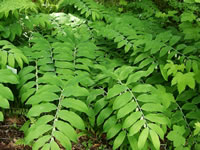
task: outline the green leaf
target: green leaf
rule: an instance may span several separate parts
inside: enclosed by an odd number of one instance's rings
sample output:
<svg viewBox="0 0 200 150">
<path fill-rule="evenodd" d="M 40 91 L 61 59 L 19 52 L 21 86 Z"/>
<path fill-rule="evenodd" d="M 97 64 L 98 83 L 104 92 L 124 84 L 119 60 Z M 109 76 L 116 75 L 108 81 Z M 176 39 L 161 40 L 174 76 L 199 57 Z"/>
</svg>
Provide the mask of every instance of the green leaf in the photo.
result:
<svg viewBox="0 0 200 150">
<path fill-rule="evenodd" d="M 158 124 L 149 123 L 148 126 L 149 127 L 153 130 L 159 135 L 162 140 L 164 140 L 164 133 L 160 126 L 156 125 Z"/>
<path fill-rule="evenodd" d="M 105 122 L 103 126 L 103 128 L 104 132 L 108 132 L 108 130 L 114 126 L 117 122 L 117 119 L 115 115 L 114 115 L 110 117 L 105 121 Z"/>
<path fill-rule="evenodd" d="M 161 41 L 165 43 L 168 42 L 171 37 L 172 36 L 171 31 L 167 31 L 159 33 L 156 37 L 157 42 L 160 42 Z"/>
<path fill-rule="evenodd" d="M 127 136 L 132 136 L 139 132 L 141 129 L 143 125 L 144 127 L 145 121 L 146 120 L 140 120 L 138 121 L 131 126 L 129 130 L 129 135 Z"/>
<path fill-rule="evenodd" d="M 151 130 L 150 129 L 150 134 L 152 141 L 153 144 L 156 149 L 156 150 L 160 150 L 160 141 L 158 136 L 155 131 Z"/>
<path fill-rule="evenodd" d="M 71 150 L 72 146 L 70 141 L 63 133 L 56 131 L 54 131 L 53 134 L 55 137 L 62 145 L 63 146 L 67 149 L 65 150 Z"/>
<path fill-rule="evenodd" d="M 169 42 L 169 45 L 172 46 L 176 44 L 181 38 L 180 36 L 172 36 L 172 37 Z"/>
<path fill-rule="evenodd" d="M 95 100 L 96 100 L 97 96 L 102 95 L 103 95 L 105 91 L 103 90 L 105 89 L 92 89 L 90 92 L 90 94 L 87 99 L 87 103 L 89 103 L 89 104 Z M 100 100 L 105 101 L 103 99 Z M 96 102 L 95 106 L 97 104 Z"/>
<path fill-rule="evenodd" d="M 54 85 L 40 85 L 38 91 L 37 89 L 37 94 L 43 93 L 44 92 L 48 92 L 46 91 L 53 93 L 60 92 L 61 90 L 58 86 Z M 52 97 L 54 97 L 53 95 Z M 30 82 L 29 81 L 29 83 L 30 83 Z"/>
<path fill-rule="evenodd" d="M 124 38 L 124 37 L 120 35 L 121 36 L 117 36 L 114 40 L 114 42 L 119 42 L 123 40 Z"/>
<path fill-rule="evenodd" d="M 162 57 L 166 55 L 172 48 L 173 47 L 167 46 L 165 47 L 163 47 L 160 51 L 160 55 L 158 56 Z"/>
<path fill-rule="evenodd" d="M 147 103 L 143 105 L 142 104 L 142 108 L 141 106 L 142 110 L 143 110 L 151 112 L 163 112 L 166 110 L 164 108 L 161 104 Z"/>
<path fill-rule="evenodd" d="M 147 66 L 153 63 L 154 61 L 154 59 L 152 58 L 147 58 L 139 64 L 139 68 L 142 69 Z"/>
<path fill-rule="evenodd" d="M 48 73 L 46 73 L 45 75 L 44 73 L 44 77 L 43 75 L 40 79 L 39 77 L 39 82 L 42 83 L 46 83 L 54 85 L 57 85 L 59 87 L 63 87 L 63 83 L 59 77 L 58 79 L 58 77 Z"/>
<path fill-rule="evenodd" d="M 149 133 L 149 128 L 144 128 L 146 129 L 142 130 L 141 134 L 139 136 L 138 143 L 138 147 L 140 150 L 143 149 L 144 146 L 147 140 Z"/>
<path fill-rule="evenodd" d="M 121 129 L 121 127 L 122 129 L 121 124 L 115 124 L 113 127 L 108 130 L 107 134 L 107 138 L 108 140 L 112 138 L 116 135 L 117 135 L 117 134 Z"/>
<path fill-rule="evenodd" d="M 63 133 L 71 140 L 74 142 L 77 142 L 78 137 L 76 132 L 73 127 L 71 127 L 68 123 L 61 121 L 60 122 L 59 120 L 55 122 L 55 127 Z"/>
<path fill-rule="evenodd" d="M 137 97 L 138 101 L 145 102 L 143 103 L 153 102 L 154 103 L 158 101 L 157 95 L 150 95 L 146 94 L 142 94 Z"/>
<path fill-rule="evenodd" d="M 95 114 L 98 114 L 100 111 L 101 110 L 108 104 L 108 101 L 105 100 L 105 98 L 103 98 L 99 100 L 95 103 L 94 110 Z"/>
<path fill-rule="evenodd" d="M 59 96 L 58 95 L 54 93 L 48 92 L 44 91 L 46 92 L 38 93 L 37 95 L 37 93 L 29 98 L 27 102 L 25 103 L 28 104 L 33 104 L 31 105 L 36 104 L 37 104 L 41 102 L 50 102 L 56 100 L 60 99 L 59 98 Z"/>
<path fill-rule="evenodd" d="M 0 61 L 1 59 L 0 63 L 3 68 L 5 68 L 7 63 L 7 54 L 9 54 L 5 51 L 0 51 L 0 57 L 1 55 L 0 59 L 1 57 Z"/>
<path fill-rule="evenodd" d="M 120 146 L 123 142 L 126 136 L 126 132 L 125 131 L 121 131 L 117 137 L 115 139 L 113 144 L 113 148 L 114 150 L 118 148 L 119 146 L 120 148 Z"/>
<path fill-rule="evenodd" d="M 26 11 L 24 10 L 28 11 L 29 10 L 36 11 L 37 13 L 36 6 L 32 1 L 22 0 L 17 0 L 13 2 L 12 0 L 8 0 L 1 2 L 0 9 L 0 13 L 4 13 L 5 17 L 6 17 L 9 15 L 5 13 L 14 13 L 14 11 Z"/>
<path fill-rule="evenodd" d="M 145 93 L 150 92 L 155 89 L 152 85 L 148 84 L 140 84 L 135 86 L 132 88 L 133 93 L 134 92 L 140 93 L 144 92 Z"/>
<path fill-rule="evenodd" d="M 125 53 L 126 53 L 131 49 L 132 45 L 130 42 L 125 46 Z"/>
<path fill-rule="evenodd" d="M 6 109 L 8 109 L 10 106 L 8 100 L 0 95 L 0 107 Z"/>
<path fill-rule="evenodd" d="M 191 22 L 196 19 L 196 16 L 191 12 L 184 12 L 181 16 L 181 21 L 183 22 L 187 21 Z"/>
<path fill-rule="evenodd" d="M 28 74 L 22 78 L 20 78 L 20 84 L 18 86 L 20 87 L 24 85 L 27 81 L 32 79 L 36 76 L 34 75 L 36 74 L 30 73 Z"/>
<path fill-rule="evenodd" d="M 67 108 L 72 108 L 81 112 L 83 112 L 89 115 L 90 115 L 89 112 L 89 110 L 86 104 L 83 102 L 79 100 L 71 98 L 65 98 L 67 99 L 63 99 L 61 102 L 61 105 Z"/>
<path fill-rule="evenodd" d="M 149 114 L 145 116 L 145 118 L 153 122 L 161 124 L 166 124 L 166 125 L 170 124 L 170 122 L 168 118 L 162 114 Z"/>
<path fill-rule="evenodd" d="M 168 70 L 164 69 L 164 65 L 161 64 L 159 67 L 160 67 L 160 70 L 163 78 L 167 81 L 168 81 L 168 76 L 167 71 Z"/>
<path fill-rule="evenodd" d="M 171 131 L 168 133 L 167 138 L 168 139 L 171 141 L 173 141 L 174 144 L 172 144 L 176 147 L 185 145 L 186 140 L 183 136 L 183 135 L 185 132 L 185 130 L 183 126 L 179 126 L 175 125 L 173 127 L 173 131 Z"/>
<path fill-rule="evenodd" d="M 128 136 L 128 140 L 131 148 L 134 150 L 139 150 L 138 147 L 138 143 L 137 145 L 138 141 L 135 136 Z"/>
<path fill-rule="evenodd" d="M 160 85 L 155 85 L 157 86 L 157 90 L 156 90 L 152 92 L 152 97 L 154 97 L 156 101 L 153 101 L 157 103 L 158 102 L 159 102 L 166 108 L 168 108 L 170 106 L 171 102 L 175 102 L 174 96 L 170 93 L 167 93 L 165 87 Z"/>
<path fill-rule="evenodd" d="M 200 122 L 199 122 L 195 123 L 195 125 L 194 136 L 198 135 L 199 133 L 200 135 Z"/>
<path fill-rule="evenodd" d="M 139 112 L 134 112 L 129 116 L 127 117 L 123 123 L 123 126 L 121 127 L 126 128 L 128 128 L 134 124 L 142 115 L 141 112 L 137 111 Z"/>
<path fill-rule="evenodd" d="M 12 100 L 13 102 L 14 98 L 14 97 L 11 90 L 10 89 L 6 87 L 1 84 L 0 85 L 0 96 L 1 96 L 9 100 Z"/>
<path fill-rule="evenodd" d="M 61 110 L 60 112 L 59 110 L 58 117 L 60 118 L 66 121 L 67 121 L 73 126 L 79 129 L 84 130 L 85 128 L 84 122 L 83 121 L 80 116 L 73 112 L 65 110 Z"/>
<path fill-rule="evenodd" d="M 198 109 L 196 105 L 191 103 L 185 103 L 182 107 L 183 110 L 187 110 Z"/>
<path fill-rule="evenodd" d="M 52 129 L 52 127 L 53 126 L 44 124 L 36 127 L 38 128 L 31 132 L 28 132 L 28 134 L 25 138 L 26 143 L 28 144 L 33 141 L 33 140 L 38 138 L 45 133 Z"/>
<path fill-rule="evenodd" d="M 56 61 L 55 64 L 56 67 L 61 68 L 74 69 L 74 65 L 72 63 L 60 61 Z"/>
<path fill-rule="evenodd" d="M 15 67 L 15 59 L 13 54 L 9 54 L 8 57 L 8 65 L 13 68 Z"/>
<path fill-rule="evenodd" d="M 146 76 L 146 72 L 144 71 L 138 71 L 138 72 L 131 74 L 128 79 L 126 83 L 127 85 L 132 83 L 136 82 L 141 79 L 141 78 Z"/>
<path fill-rule="evenodd" d="M 35 105 L 32 107 L 31 108 L 28 113 L 27 115 L 28 117 L 32 117 L 39 116 L 41 113 L 50 112 L 57 109 L 56 105 L 49 103 L 44 103 L 36 105 Z"/>
<path fill-rule="evenodd" d="M 11 70 L 7 69 L 1 69 L 0 71 L 0 75 L 1 79 L 0 77 L 0 83 L 5 83 L 18 84 L 19 82 L 17 77 L 18 76 L 14 74 Z"/>
<path fill-rule="evenodd" d="M 37 128 L 38 126 L 49 123 L 51 121 L 54 119 L 54 116 L 50 115 L 45 115 L 43 116 L 39 118 L 38 118 L 36 122 L 33 122 L 35 123 L 31 125 L 31 126 L 28 130 L 28 132 L 34 132 Z M 27 129 L 29 125 L 30 124 L 28 124 Z"/>
<path fill-rule="evenodd" d="M 42 147 L 45 143 L 49 141 L 51 137 L 50 135 L 48 135 L 40 137 L 36 142 L 35 141 L 32 147 L 33 150 L 37 150 Z"/>
<path fill-rule="evenodd" d="M 132 98 L 132 96 L 130 92 L 125 92 L 127 93 L 124 93 L 117 97 L 114 101 L 113 106 L 113 110 L 119 109 L 120 108 L 127 104 Z"/>
<path fill-rule="evenodd" d="M 35 93 L 36 89 L 34 88 L 32 88 L 30 89 L 26 92 L 21 95 L 21 101 L 24 102 L 28 99 L 26 98 L 28 98 Z"/>
<path fill-rule="evenodd" d="M 142 53 L 136 57 L 134 61 L 134 64 L 136 64 L 141 61 L 148 57 L 148 54 L 146 53 Z"/>
<path fill-rule="evenodd" d="M 191 4 L 195 2 L 195 0 L 184 0 L 185 3 L 190 3 Z"/>
<path fill-rule="evenodd" d="M 127 41 L 126 40 L 122 40 L 122 41 L 118 43 L 117 48 L 120 48 L 126 45 L 127 43 Z"/>
<path fill-rule="evenodd" d="M 182 72 L 183 72 L 185 68 L 185 65 L 183 64 L 180 65 L 174 64 L 170 59 L 166 65 L 165 65 L 163 69 L 168 70 L 167 73 L 168 76 L 172 74 L 173 74 L 174 77 L 179 70 Z"/>
<path fill-rule="evenodd" d="M 3 121 L 4 119 L 3 113 L 0 111 L 0 121 Z"/>
<path fill-rule="evenodd" d="M 16 54 L 14 55 L 15 59 L 22 70 L 23 66 L 23 61 L 19 54 Z"/>
<path fill-rule="evenodd" d="M 189 72 L 184 74 L 180 72 L 178 72 L 173 79 L 171 83 L 173 84 L 171 85 L 173 85 L 177 84 L 178 88 L 179 94 L 183 92 L 185 89 L 187 85 L 192 89 L 196 88 L 195 87 L 195 82 L 194 75 L 196 75 L 192 72 Z"/>
<path fill-rule="evenodd" d="M 60 150 L 60 148 L 57 143 L 53 140 L 53 141 L 50 142 L 51 150 Z"/>
<path fill-rule="evenodd" d="M 50 150 L 50 144 L 48 143 L 46 144 L 45 144 L 41 150 Z"/>
<path fill-rule="evenodd" d="M 110 116 L 113 111 L 110 107 L 108 107 L 102 110 L 97 118 L 97 124 L 98 126 L 102 124 L 105 120 L 106 119 Z"/>
<path fill-rule="evenodd" d="M 160 50 L 164 45 L 165 47 L 164 43 L 160 42 L 155 40 L 155 41 L 152 42 L 151 54 L 154 54 L 158 52 L 159 50 L 160 52 Z"/>
<path fill-rule="evenodd" d="M 195 144 L 195 150 L 199 150 L 200 148 L 200 144 Z"/>
<path fill-rule="evenodd" d="M 131 101 L 131 102 L 125 105 L 124 107 L 120 108 L 118 112 L 117 113 L 117 119 L 118 119 L 122 118 L 131 112 L 134 111 L 137 106 L 137 104 L 133 101 Z"/>
<path fill-rule="evenodd" d="M 122 66 L 119 70 L 120 74 L 119 72 L 119 80 L 121 80 L 121 81 L 126 79 L 129 75 L 129 74 L 133 72 L 136 68 L 131 66 Z"/>
<path fill-rule="evenodd" d="M 72 96 L 78 97 L 79 96 L 88 96 L 89 94 L 88 90 L 85 88 L 78 86 L 68 86 L 64 88 L 64 90 L 63 95 L 67 97 Z"/>
<path fill-rule="evenodd" d="M 109 99 L 120 94 L 122 92 L 126 90 L 128 88 L 124 85 L 122 85 L 116 84 L 118 85 L 114 85 L 111 89 L 108 90 L 107 99 Z"/>
</svg>

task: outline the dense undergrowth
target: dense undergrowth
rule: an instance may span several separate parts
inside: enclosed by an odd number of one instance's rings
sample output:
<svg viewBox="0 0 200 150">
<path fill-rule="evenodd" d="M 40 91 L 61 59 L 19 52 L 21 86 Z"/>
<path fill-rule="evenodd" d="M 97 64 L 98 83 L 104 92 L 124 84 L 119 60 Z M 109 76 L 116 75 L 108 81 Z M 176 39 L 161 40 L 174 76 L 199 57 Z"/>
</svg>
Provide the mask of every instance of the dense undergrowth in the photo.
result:
<svg viewBox="0 0 200 150">
<path fill-rule="evenodd" d="M 106 1 L 81 0 L 41 1 L 19 0 L 0 0 L 0 121 L 3 121 L 6 110 L 16 106 L 27 109 L 27 121 L 21 129 L 25 135 L 23 144 L 32 146 L 33 150 L 59 150 L 61 145 L 67 150 L 71 149 L 72 142 L 76 142 L 79 137 L 91 130 L 99 134 L 106 133 L 107 137 L 114 149 L 131 150 L 155 150 L 164 149 L 187 150 L 200 150 L 200 85 L 200 24 L 199 20 L 200 0 L 186 0 L 182 2 L 175 0 L 160 0 L 156 1 L 142 0 L 129 1 L 123 0 L 116 2 L 116 6 L 106 8 L 102 4 Z"/>
</svg>

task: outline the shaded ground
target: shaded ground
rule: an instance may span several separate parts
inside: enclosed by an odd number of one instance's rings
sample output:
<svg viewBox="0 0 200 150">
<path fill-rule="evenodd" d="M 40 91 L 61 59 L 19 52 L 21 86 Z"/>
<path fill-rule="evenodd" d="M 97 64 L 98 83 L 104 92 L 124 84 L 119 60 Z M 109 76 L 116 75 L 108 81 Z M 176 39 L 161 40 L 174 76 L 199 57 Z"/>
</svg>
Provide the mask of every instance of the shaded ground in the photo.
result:
<svg viewBox="0 0 200 150">
<path fill-rule="evenodd" d="M 17 118 L 19 117 L 7 117 L 3 123 L 0 122 L 0 150 L 31 150 L 31 147 L 21 145 L 17 145 L 16 143 L 19 139 L 23 138 L 23 132 L 20 132 L 19 129 L 23 124 L 25 122 L 25 118 L 23 117 Z M 107 143 L 105 135 L 101 135 L 103 136 L 101 138 L 97 138 L 94 134 L 89 135 L 91 136 L 84 136 L 80 137 L 78 143 L 74 144 L 72 150 L 111 150 L 111 146 Z M 63 150 L 65 149 L 60 149 Z"/>
<path fill-rule="evenodd" d="M 23 137 L 23 133 L 19 131 L 19 128 L 22 126 L 25 121 L 22 116 L 22 118 L 13 117 L 9 117 L 8 119 L 7 117 L 3 123 L 0 123 L 0 150 L 31 150 L 31 148 L 26 146 L 25 148 L 24 146 L 15 144 L 17 140 Z"/>
</svg>

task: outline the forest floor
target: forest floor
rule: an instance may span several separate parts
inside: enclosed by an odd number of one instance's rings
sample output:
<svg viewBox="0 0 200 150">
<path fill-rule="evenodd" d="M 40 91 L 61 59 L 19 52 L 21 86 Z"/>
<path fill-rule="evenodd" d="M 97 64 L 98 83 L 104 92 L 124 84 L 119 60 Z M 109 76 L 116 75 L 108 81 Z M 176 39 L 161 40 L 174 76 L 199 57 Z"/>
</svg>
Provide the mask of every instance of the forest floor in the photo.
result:
<svg viewBox="0 0 200 150">
<path fill-rule="evenodd" d="M 31 150 L 31 147 L 18 144 L 16 143 L 21 143 L 18 141 L 24 137 L 24 133 L 19 130 L 26 120 L 24 116 L 20 117 L 13 116 L 11 117 L 6 117 L 4 121 L 5 122 L 0 122 L 0 150 Z M 92 134 L 89 135 L 91 136 L 81 136 L 78 141 L 78 143 L 74 143 L 72 149 L 73 150 L 109 150 L 113 149 L 111 147 L 106 140 L 106 136 L 104 134 L 100 137 L 102 138 L 97 138 L 96 135 Z M 64 148 L 61 148 L 61 150 L 64 150 Z"/>
</svg>

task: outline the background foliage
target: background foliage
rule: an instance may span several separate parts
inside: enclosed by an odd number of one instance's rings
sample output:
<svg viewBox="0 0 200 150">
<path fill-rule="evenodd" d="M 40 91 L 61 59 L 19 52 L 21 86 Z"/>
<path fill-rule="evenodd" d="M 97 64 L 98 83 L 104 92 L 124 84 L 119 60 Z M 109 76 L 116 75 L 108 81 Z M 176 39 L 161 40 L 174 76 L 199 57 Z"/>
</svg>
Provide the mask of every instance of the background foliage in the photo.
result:
<svg viewBox="0 0 200 150">
<path fill-rule="evenodd" d="M 82 134 L 92 130 L 100 135 L 105 132 L 108 140 L 112 143 L 114 149 L 136 149 L 148 150 L 170 149 L 181 150 L 200 149 L 200 111 L 199 107 L 200 101 L 200 49 L 200 31 L 199 14 L 200 0 L 186 0 L 182 1 L 174 0 L 133 0 L 106 1 L 80 0 L 62 0 L 58 1 L 44 0 L 0 0 L 0 122 L 4 119 L 3 113 L 12 106 L 17 106 L 27 109 L 27 121 L 21 129 L 25 135 L 23 144 L 32 146 L 33 150 L 59 150 L 61 145 L 66 149 L 70 150 L 72 146 Z"/>
</svg>

